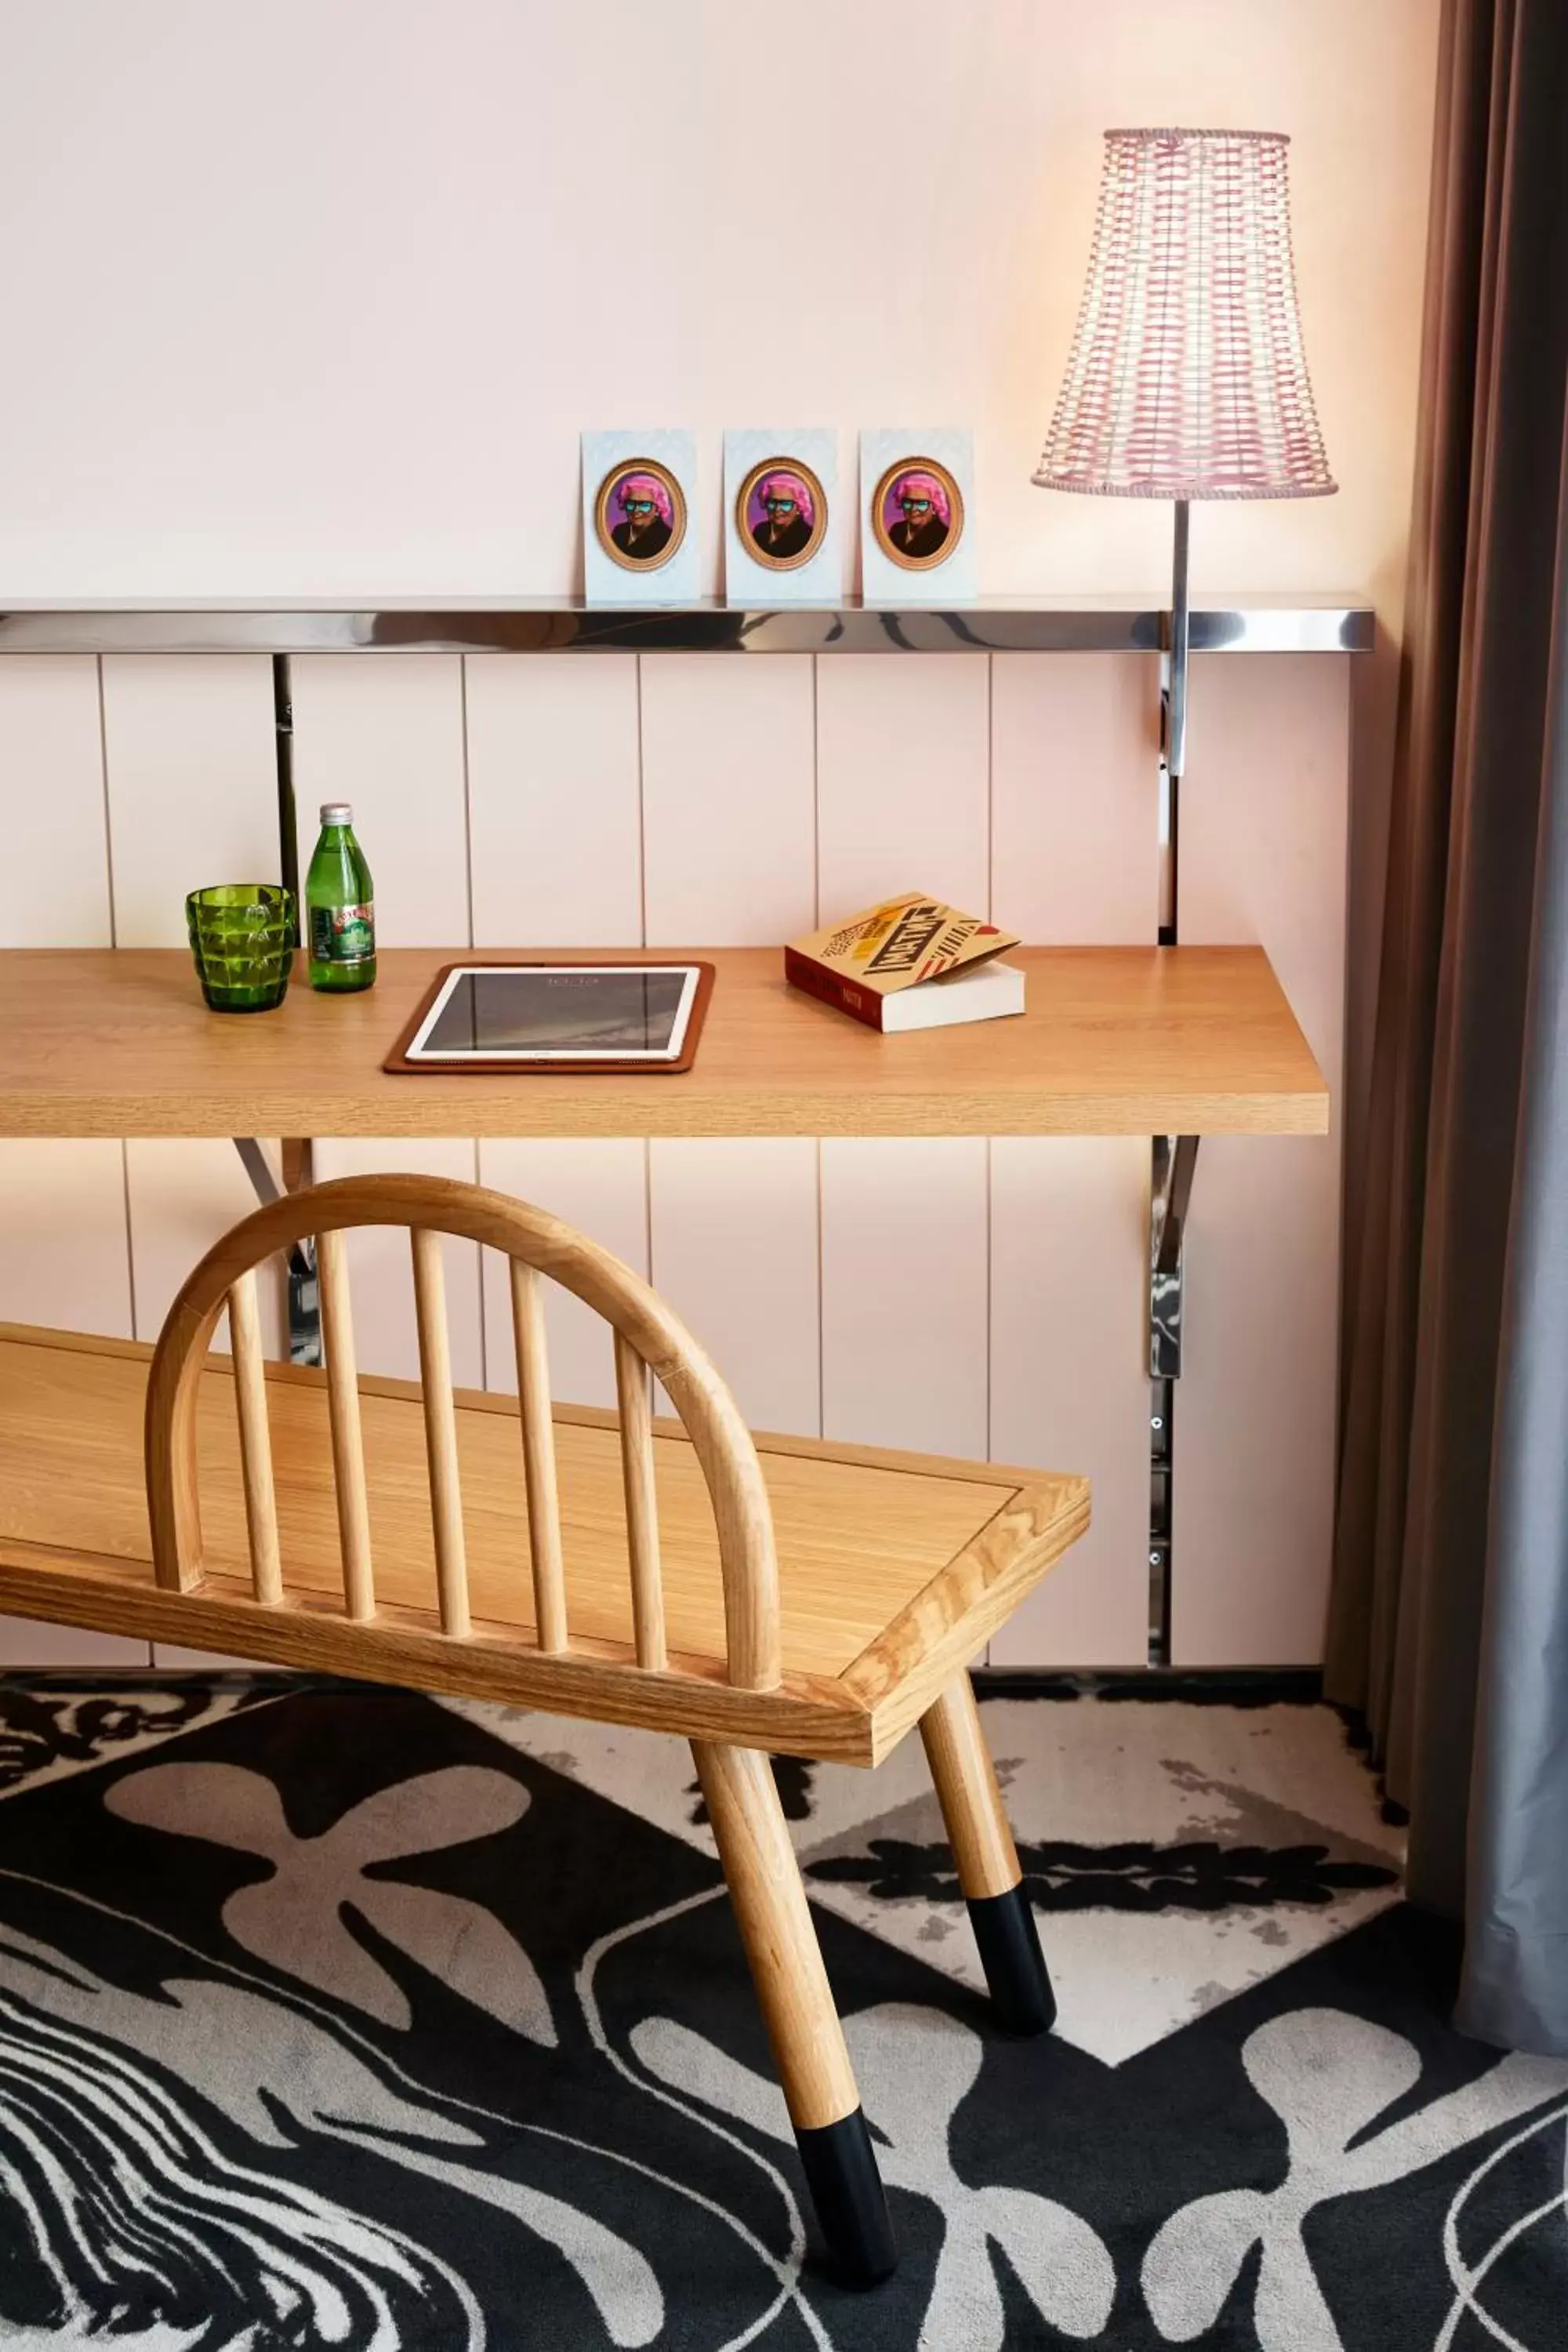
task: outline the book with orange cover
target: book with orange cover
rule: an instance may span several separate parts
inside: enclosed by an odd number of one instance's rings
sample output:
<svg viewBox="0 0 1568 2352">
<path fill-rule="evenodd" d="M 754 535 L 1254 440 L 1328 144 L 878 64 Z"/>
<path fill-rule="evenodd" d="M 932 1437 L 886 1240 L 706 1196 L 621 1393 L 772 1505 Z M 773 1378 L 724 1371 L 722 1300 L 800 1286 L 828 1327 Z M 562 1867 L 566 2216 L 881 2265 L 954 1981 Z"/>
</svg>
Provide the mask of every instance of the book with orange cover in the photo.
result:
<svg viewBox="0 0 1568 2352">
<path fill-rule="evenodd" d="M 994 961 L 1003 950 L 1018 944 L 1016 936 L 920 892 L 908 892 L 787 945 L 784 953 L 787 981 L 873 1028 L 890 1032 L 944 1025 L 1023 1012 L 1025 977 L 1019 969 Z"/>
</svg>

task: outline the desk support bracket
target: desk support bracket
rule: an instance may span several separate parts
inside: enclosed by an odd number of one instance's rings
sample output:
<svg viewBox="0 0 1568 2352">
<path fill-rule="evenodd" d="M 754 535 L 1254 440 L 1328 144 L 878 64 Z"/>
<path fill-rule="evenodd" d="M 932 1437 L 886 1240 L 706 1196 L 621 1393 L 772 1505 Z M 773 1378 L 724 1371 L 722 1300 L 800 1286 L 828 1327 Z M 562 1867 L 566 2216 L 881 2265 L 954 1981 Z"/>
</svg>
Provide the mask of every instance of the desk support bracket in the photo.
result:
<svg viewBox="0 0 1568 2352">
<path fill-rule="evenodd" d="M 1199 1141 L 1195 1135 L 1154 1137 L 1150 1244 L 1150 1425 L 1149 1664 L 1167 1666 L 1171 1658 L 1173 1429 L 1176 1382 L 1182 1370 L 1183 1309 L 1183 1241 Z"/>
<path fill-rule="evenodd" d="M 1153 1189 L 1151 1223 L 1150 1369 L 1151 1379 L 1176 1379 L 1181 1373 L 1183 1281 L 1182 1245 L 1200 1138 L 1193 1134 L 1153 1139 Z"/>
<path fill-rule="evenodd" d="M 318 1283 L 313 1243 L 307 1240 L 293 1244 L 287 1255 L 286 1270 L 289 1349 L 291 1362 L 319 1366 L 322 1360 Z M 280 1184 L 258 1139 L 238 1137 L 232 1139 L 258 1202 L 267 1205 L 286 1194 L 305 1189 L 313 1181 L 312 1146 L 309 1139 L 285 1139 L 282 1145 L 283 1171 Z"/>
</svg>

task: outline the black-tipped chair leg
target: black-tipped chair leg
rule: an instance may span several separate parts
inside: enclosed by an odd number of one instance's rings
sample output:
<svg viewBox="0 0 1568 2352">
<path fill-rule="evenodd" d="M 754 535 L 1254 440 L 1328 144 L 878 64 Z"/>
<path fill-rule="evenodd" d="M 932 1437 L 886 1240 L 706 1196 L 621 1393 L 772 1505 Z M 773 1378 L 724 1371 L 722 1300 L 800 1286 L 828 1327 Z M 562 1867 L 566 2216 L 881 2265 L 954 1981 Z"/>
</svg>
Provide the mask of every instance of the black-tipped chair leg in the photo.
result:
<svg viewBox="0 0 1568 2352">
<path fill-rule="evenodd" d="M 996 2020 L 1006 2033 L 1032 2037 L 1049 2031 L 1057 2015 L 1056 2000 L 1038 1939 L 1035 1915 L 1025 1887 L 1020 1885 L 1002 1894 L 967 1899 L 967 1907 Z"/>
<path fill-rule="evenodd" d="M 997 2021 L 1007 2032 L 1030 2036 L 1050 2030 L 1057 2009 L 1015 1846 L 969 1675 L 961 1672 L 944 1687 L 921 1717 L 921 1729 Z"/>
<path fill-rule="evenodd" d="M 796 2129 L 795 2137 L 829 2266 L 838 2283 L 854 2287 L 872 2287 L 889 2277 L 897 2266 L 898 2253 L 875 2153 L 863 2112 L 858 2106 L 850 2115 L 822 2127 Z"/>
</svg>

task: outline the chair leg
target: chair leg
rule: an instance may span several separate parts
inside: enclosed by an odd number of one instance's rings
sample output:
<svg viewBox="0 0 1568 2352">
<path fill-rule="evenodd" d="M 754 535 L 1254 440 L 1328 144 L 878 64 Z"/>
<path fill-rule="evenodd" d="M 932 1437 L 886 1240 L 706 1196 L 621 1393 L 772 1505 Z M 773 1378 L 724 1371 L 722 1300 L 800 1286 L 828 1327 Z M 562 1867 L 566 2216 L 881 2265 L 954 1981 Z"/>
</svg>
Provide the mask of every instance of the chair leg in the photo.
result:
<svg viewBox="0 0 1568 2352">
<path fill-rule="evenodd" d="M 692 1752 L 763 2014 L 769 2033 L 813 2203 L 833 2268 L 847 2284 L 871 2285 L 891 2274 L 898 2257 L 878 2165 L 768 1757 L 755 1750 L 693 1741 Z"/>
<path fill-rule="evenodd" d="M 996 2017 L 1005 2031 L 1023 2036 L 1048 2031 L 1056 2017 L 1056 2004 L 1008 1823 L 969 1676 L 960 1671 L 921 1718 L 921 1733 Z"/>
</svg>

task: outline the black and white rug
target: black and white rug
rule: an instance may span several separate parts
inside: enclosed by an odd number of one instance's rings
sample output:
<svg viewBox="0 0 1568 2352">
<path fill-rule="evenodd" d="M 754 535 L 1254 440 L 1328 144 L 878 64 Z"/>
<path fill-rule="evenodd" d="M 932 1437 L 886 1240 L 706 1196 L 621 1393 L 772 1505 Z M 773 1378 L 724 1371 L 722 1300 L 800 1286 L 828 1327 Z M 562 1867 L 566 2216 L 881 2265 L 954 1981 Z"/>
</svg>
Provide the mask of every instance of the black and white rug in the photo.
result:
<svg viewBox="0 0 1568 2352">
<path fill-rule="evenodd" d="M 0 1694 L 0 2343 L 19 2352 L 454 2352 L 651 2347 L 672 2352 L 1011 2352 L 1055 2345 L 1264 2347 L 1264 2352 L 1466 2352 L 1568 2343 L 1568 2064 L 1498 2055 L 1447 2027 L 1454 1953 L 1397 1903 L 1394 1839 L 1334 1717 L 1320 1707 L 1200 1706 L 1100 1697 L 992 1703 L 986 1712 L 1063 2002 L 1059 2034 L 1009 2043 L 990 2029 L 916 1741 L 876 1775 L 780 1768 L 904 2252 L 899 2276 L 869 2296 L 839 2293 L 809 2266 L 795 2158 L 689 1769 L 674 1744 L 384 1692 L 282 1692 L 265 1686 Z"/>
</svg>

